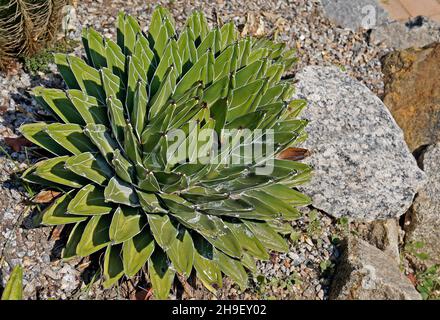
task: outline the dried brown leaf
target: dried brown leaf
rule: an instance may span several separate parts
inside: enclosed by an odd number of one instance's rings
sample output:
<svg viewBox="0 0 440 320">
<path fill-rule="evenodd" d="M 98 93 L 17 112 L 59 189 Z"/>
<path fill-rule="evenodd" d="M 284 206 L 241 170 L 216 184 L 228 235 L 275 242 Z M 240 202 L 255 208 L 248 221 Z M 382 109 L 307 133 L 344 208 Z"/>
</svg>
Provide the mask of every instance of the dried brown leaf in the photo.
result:
<svg viewBox="0 0 440 320">
<path fill-rule="evenodd" d="M 4 140 L 7 146 L 9 146 L 12 150 L 16 152 L 20 152 L 23 146 L 24 147 L 28 147 L 32 145 L 32 143 L 25 138 L 23 137 L 5 137 Z"/>
<path fill-rule="evenodd" d="M 407 275 L 407 277 L 414 286 L 417 286 L 418 282 L 418 281 L 416 277 L 413 273 L 411 273 Z"/>
<path fill-rule="evenodd" d="M 52 202 L 53 200 L 61 194 L 62 193 L 57 191 L 51 190 L 41 190 L 31 201 L 37 204 L 44 204 Z"/>
<path fill-rule="evenodd" d="M 57 225 L 52 231 L 50 236 L 50 240 L 55 241 L 60 239 L 61 238 L 61 234 L 64 227 L 64 225 Z"/>
<path fill-rule="evenodd" d="M 281 160 L 288 160 L 297 161 L 302 160 L 310 156 L 311 152 L 307 149 L 301 148 L 295 148 L 291 147 L 284 150 L 279 154 L 277 158 Z"/>
<path fill-rule="evenodd" d="M 152 297 L 153 293 L 151 288 L 147 289 L 146 289 L 141 288 L 137 291 L 136 292 L 133 300 L 148 300 Z"/>
<path fill-rule="evenodd" d="M 187 279 L 183 276 L 179 274 L 177 276 L 179 281 L 182 285 L 184 291 L 187 296 L 187 298 L 193 298 L 194 296 L 194 291 L 190 284 L 188 283 Z"/>
</svg>

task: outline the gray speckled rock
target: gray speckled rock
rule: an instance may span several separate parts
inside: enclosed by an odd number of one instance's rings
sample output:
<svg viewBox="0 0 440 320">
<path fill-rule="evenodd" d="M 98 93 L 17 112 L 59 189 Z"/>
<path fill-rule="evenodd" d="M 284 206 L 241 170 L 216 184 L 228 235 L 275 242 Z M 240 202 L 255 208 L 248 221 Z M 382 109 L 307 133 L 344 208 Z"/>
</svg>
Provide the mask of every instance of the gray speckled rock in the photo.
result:
<svg viewBox="0 0 440 320">
<path fill-rule="evenodd" d="M 336 275 L 333 281 L 330 293 L 329 298 L 333 300 L 421 300 L 421 296 L 416 290 L 408 278 L 401 273 L 398 263 L 388 255 L 365 241 L 350 237 L 343 245 L 343 253 L 336 271 Z"/>
<path fill-rule="evenodd" d="M 402 50 L 414 47 L 415 48 L 419 48 L 424 47 L 432 43 L 440 41 L 440 24 L 423 17 L 417 17 L 406 23 L 395 22 L 384 24 L 373 30 L 370 36 L 370 42 L 375 45 L 379 44 L 383 44 L 387 47 Z"/>
<path fill-rule="evenodd" d="M 336 217 L 344 216 L 355 219 L 371 220 L 393 218 L 404 214 L 411 205 L 414 196 L 424 180 L 424 174 L 417 166 L 416 162 L 404 141 L 402 132 L 381 100 L 362 84 L 336 68 L 315 66 L 306 68 L 297 74 L 297 96 L 308 100 L 309 104 L 302 116 L 311 121 L 307 129 L 309 137 L 304 146 L 312 151 L 312 155 L 307 161 L 316 169 L 311 183 L 300 189 L 312 197 L 314 206 Z"/>
<path fill-rule="evenodd" d="M 422 156 L 420 160 L 423 169 L 427 176 L 427 182 L 424 187 L 420 190 L 410 211 L 410 214 L 406 216 L 407 220 L 405 224 L 405 228 L 407 232 L 406 237 L 406 242 L 419 241 L 424 243 L 423 251 L 429 255 L 429 259 L 424 261 L 427 265 L 440 264 L 440 173 L 440 142 L 429 147 Z"/>
<path fill-rule="evenodd" d="M 379 4 L 377 0 L 321 0 L 325 14 L 330 20 L 344 28 L 347 28 L 355 31 L 360 28 L 370 29 L 389 21 L 388 14 Z"/>
</svg>

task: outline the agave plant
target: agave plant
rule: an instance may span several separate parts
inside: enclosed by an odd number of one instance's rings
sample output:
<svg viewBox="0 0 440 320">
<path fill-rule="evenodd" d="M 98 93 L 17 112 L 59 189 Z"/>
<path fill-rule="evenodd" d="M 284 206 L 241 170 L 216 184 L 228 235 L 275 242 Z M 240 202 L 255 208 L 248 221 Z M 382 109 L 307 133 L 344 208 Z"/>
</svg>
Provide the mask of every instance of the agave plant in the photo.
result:
<svg viewBox="0 0 440 320">
<path fill-rule="evenodd" d="M 22 266 L 18 265 L 13 268 L 13 269 L 10 275 L 3 292 L 0 300 L 22 300 L 23 298 L 23 271 Z"/>
<path fill-rule="evenodd" d="M 148 33 L 144 34 L 136 20 L 120 12 L 117 21 L 117 42 L 104 38 L 91 28 L 82 31 L 86 58 L 57 54 L 54 59 L 68 87 L 67 91 L 37 87 L 34 91 L 35 98 L 55 116 L 58 122 L 25 124 L 19 129 L 27 139 L 56 156 L 39 162 L 23 173 L 23 179 L 29 182 L 58 188 L 64 192 L 44 211 L 42 222 L 47 225 L 74 224 L 63 252 L 63 257 L 86 256 L 105 249 L 103 268 L 104 286 L 110 286 L 123 276 L 132 277 L 142 269 L 147 273 L 157 298 L 167 298 L 176 274 L 186 278 L 193 273 L 211 292 L 222 285 L 222 274 L 228 276 L 244 290 L 248 284 L 248 271 L 257 272 L 255 259 L 268 260 L 270 251 L 286 252 L 289 247 L 283 236 L 292 231 L 289 221 L 299 217 L 298 206 L 309 204 L 309 198 L 293 188 L 307 181 L 311 171 L 308 166 L 291 160 L 288 155 L 292 145 L 305 139 L 304 128 L 308 121 L 296 119 L 306 102 L 292 99 L 293 91 L 291 80 L 283 80 L 282 75 L 296 60 L 294 52 L 283 45 L 266 39 L 240 38 L 232 22 L 210 29 L 204 14 L 196 12 L 191 15 L 180 33 L 176 33 L 174 20 L 166 9 L 158 6 L 153 13 Z M 235 139 L 227 146 L 222 133 L 226 128 L 241 133 L 245 129 L 273 129 L 273 152 L 266 152 L 264 157 L 273 159 L 273 169 L 270 175 L 256 174 L 260 163 L 239 163 L 190 161 L 197 152 L 219 149 L 218 157 L 225 159 L 242 146 L 257 145 L 266 147 L 270 140 L 253 135 L 250 139 Z M 178 129 L 186 133 L 184 141 L 187 154 L 177 162 L 171 160 L 169 134 Z M 192 132 L 210 128 L 220 136 L 218 144 L 191 140 Z"/>
</svg>

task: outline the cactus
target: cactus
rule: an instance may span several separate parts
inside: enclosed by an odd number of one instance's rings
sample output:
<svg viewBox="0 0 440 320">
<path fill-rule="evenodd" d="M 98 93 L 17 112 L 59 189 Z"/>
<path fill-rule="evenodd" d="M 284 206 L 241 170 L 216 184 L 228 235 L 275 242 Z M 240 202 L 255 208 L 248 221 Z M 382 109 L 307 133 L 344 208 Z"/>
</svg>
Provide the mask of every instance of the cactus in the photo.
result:
<svg viewBox="0 0 440 320">
<path fill-rule="evenodd" d="M 23 56 L 30 56 L 36 53 L 44 46 L 51 42 L 55 37 L 61 22 L 62 16 L 62 9 L 68 2 L 68 0 L 0 0 L 0 66 L 4 69 L 11 59 Z"/>
</svg>

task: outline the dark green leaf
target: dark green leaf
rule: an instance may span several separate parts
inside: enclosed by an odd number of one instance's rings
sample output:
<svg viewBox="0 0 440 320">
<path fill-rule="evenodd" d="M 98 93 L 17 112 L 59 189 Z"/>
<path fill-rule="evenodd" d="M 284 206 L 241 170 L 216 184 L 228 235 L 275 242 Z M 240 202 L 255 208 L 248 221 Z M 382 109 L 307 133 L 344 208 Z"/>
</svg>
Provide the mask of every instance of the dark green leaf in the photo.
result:
<svg viewBox="0 0 440 320">
<path fill-rule="evenodd" d="M 22 266 L 18 265 L 13 268 L 13 269 L 10 275 L 3 292 L 1 298 L 1 300 L 22 300 L 23 298 L 23 271 Z"/>
<path fill-rule="evenodd" d="M 136 193 L 132 186 L 123 181 L 116 177 L 113 177 L 105 189 L 104 194 L 106 202 L 110 202 L 127 205 L 128 206 L 135 207 L 139 206 L 139 201 Z"/>
<path fill-rule="evenodd" d="M 139 234 L 146 224 L 146 219 L 145 215 L 141 214 L 138 209 L 133 208 L 124 206 L 119 206 L 116 210 L 113 216 L 109 231 L 110 240 L 115 244 L 121 243 L 132 238 L 138 234 Z"/>
<path fill-rule="evenodd" d="M 261 243 L 268 249 L 274 250 L 280 252 L 287 252 L 289 249 L 287 242 L 275 231 L 268 224 L 264 222 L 259 222 L 247 220 L 242 220 L 245 224 L 254 234 Z"/>
<path fill-rule="evenodd" d="M 169 250 L 173 242 L 175 241 L 178 234 L 178 230 L 173 224 L 170 219 L 168 215 L 148 214 L 148 219 L 151 231 L 156 241 L 162 249 L 166 252 Z"/>
<path fill-rule="evenodd" d="M 114 176 L 114 173 L 105 160 L 101 155 L 97 154 L 95 155 L 89 152 L 88 152 L 77 155 L 78 156 L 73 156 L 66 160 L 65 165 L 66 168 L 71 171 L 78 175 L 88 179 L 89 180 L 103 186 L 110 178 Z"/>
<path fill-rule="evenodd" d="M 160 300 L 167 299 L 174 279 L 175 273 L 169 264 L 166 254 L 159 248 L 156 247 L 153 254 L 150 259 L 148 263 L 148 270 L 150 279 L 155 297 Z"/>
<path fill-rule="evenodd" d="M 225 222 L 226 224 L 232 231 L 241 245 L 244 251 L 248 252 L 253 256 L 263 260 L 268 260 L 269 256 L 266 250 L 263 245 L 259 240 L 248 228 L 244 223 L 239 221 L 235 222 Z"/>
<path fill-rule="evenodd" d="M 88 217 L 69 214 L 67 211 L 68 205 L 73 198 L 73 190 L 56 199 L 43 213 L 42 219 L 42 223 L 46 225 L 56 225 L 73 223 L 85 221 Z"/>
<path fill-rule="evenodd" d="M 125 274 L 129 277 L 133 277 L 145 264 L 150 257 L 153 252 L 155 247 L 155 243 L 149 231 L 145 230 L 134 237 L 128 240 L 123 243 L 123 258 L 124 270 Z"/>
<path fill-rule="evenodd" d="M 57 89 L 52 89 L 40 87 L 37 87 L 32 90 L 36 100 L 47 110 L 55 115 L 65 123 L 70 123 L 85 124 L 83 119 L 76 109 L 72 104 L 64 91 Z"/>
<path fill-rule="evenodd" d="M 48 125 L 45 129 L 49 136 L 55 141 L 71 152 L 74 155 L 78 155 L 85 152 L 96 152 L 97 150 L 94 144 L 90 140 L 83 132 L 83 130 L 80 125 L 74 124 L 68 124 L 55 123 Z"/>
<path fill-rule="evenodd" d="M 84 120 L 85 124 L 102 124 L 107 125 L 109 121 L 107 114 L 107 109 L 104 105 L 100 105 L 98 101 L 95 97 L 87 95 L 87 94 L 79 90 L 68 90 L 67 95 L 73 105 Z"/>
<path fill-rule="evenodd" d="M 38 162 L 35 166 L 35 170 L 34 174 L 43 179 L 62 185 L 68 186 L 74 188 L 80 188 L 86 184 L 86 180 L 65 168 L 65 162 L 70 158 L 67 156 L 62 156 L 49 159 Z"/>
<path fill-rule="evenodd" d="M 109 229 L 111 221 L 111 215 L 92 216 L 88 221 L 86 226 L 83 232 L 80 240 L 76 247 L 76 252 L 79 256 L 84 257 L 88 256 L 93 253 L 103 248 L 110 242 L 109 235 Z"/>
<path fill-rule="evenodd" d="M 50 137 L 46 130 L 47 124 L 43 122 L 36 122 L 38 123 L 26 124 L 22 125 L 19 130 L 23 135 L 26 139 L 47 150 L 57 156 L 69 155 L 70 153 L 59 144 Z"/>
<path fill-rule="evenodd" d="M 84 221 L 82 222 L 78 222 L 71 231 L 66 245 L 62 252 L 62 255 L 63 259 L 70 259 L 75 257 L 78 255 L 77 248 L 78 250 L 78 245 L 83 235 L 85 229 L 88 223 L 88 221 Z"/>
<path fill-rule="evenodd" d="M 92 28 L 83 28 L 83 42 L 86 52 L 88 59 L 90 65 L 97 69 L 107 66 L 105 49 L 103 37 L 97 32 Z"/>
<path fill-rule="evenodd" d="M 69 64 L 78 84 L 82 91 L 96 98 L 103 103 L 105 102 L 105 93 L 103 89 L 100 75 L 98 71 L 92 67 L 88 65 L 81 59 L 77 57 L 73 56 L 68 56 Z"/>
<path fill-rule="evenodd" d="M 232 258 L 220 251 L 214 248 L 214 259 L 219 266 L 222 272 L 228 276 L 235 282 L 239 285 L 240 289 L 244 291 L 248 285 L 248 276 L 241 262 L 238 260 Z"/>
<path fill-rule="evenodd" d="M 74 215 L 86 216 L 93 215 L 102 215 L 110 213 L 112 210 L 112 206 L 105 202 L 104 193 L 104 189 L 103 189 L 92 184 L 89 184 L 78 191 L 75 197 L 70 202 L 67 208 L 67 213 Z"/>
<path fill-rule="evenodd" d="M 114 149 L 117 148 L 117 143 L 113 140 L 108 132 L 106 127 L 103 125 L 94 124 L 90 124 L 85 127 L 84 132 L 91 140 L 110 164 L 113 157 Z"/>
<path fill-rule="evenodd" d="M 120 245 L 108 245 L 104 257 L 104 280 L 103 284 L 105 288 L 109 288 L 119 280 L 123 276 L 124 272 L 123 264 L 121 256 L 121 252 L 122 246 Z"/>
<path fill-rule="evenodd" d="M 169 248 L 166 252 L 172 263 L 177 272 L 181 274 L 187 278 L 190 276 L 193 265 L 194 259 L 194 245 L 191 236 L 187 230 L 183 227 L 179 225 L 179 232 L 175 240 L 174 239 Z"/>
<path fill-rule="evenodd" d="M 220 268 L 214 258 L 213 248 L 211 244 L 201 237 L 194 237 L 194 243 L 195 249 L 194 256 L 194 267 L 197 273 L 197 276 L 208 290 L 215 293 L 216 289 L 222 287 L 222 277 Z"/>
</svg>

